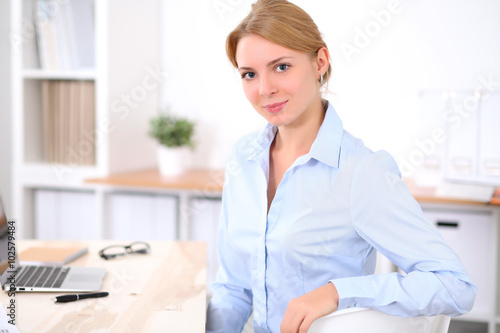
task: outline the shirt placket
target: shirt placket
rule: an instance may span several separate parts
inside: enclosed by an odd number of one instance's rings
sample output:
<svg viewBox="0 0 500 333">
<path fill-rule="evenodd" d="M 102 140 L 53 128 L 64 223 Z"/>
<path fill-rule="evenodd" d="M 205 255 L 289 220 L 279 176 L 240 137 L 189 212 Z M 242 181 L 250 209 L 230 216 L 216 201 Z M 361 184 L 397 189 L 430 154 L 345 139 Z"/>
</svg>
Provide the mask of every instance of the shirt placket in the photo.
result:
<svg viewBox="0 0 500 333">
<path fill-rule="evenodd" d="M 266 228 L 264 240 L 265 266 L 265 292 L 266 326 L 269 332 L 271 332 L 269 327 L 271 314 L 270 312 L 274 310 L 269 307 L 269 303 L 274 304 L 273 300 L 269 300 L 269 294 L 267 291 L 268 286 L 267 279 L 271 279 L 276 278 L 276 274 L 272 274 L 272 270 L 280 269 L 276 267 L 276 263 L 270 262 L 268 254 L 268 243 L 272 236 L 272 232 L 278 222 L 286 194 L 286 189 L 288 185 L 290 170 L 288 170 L 284 175 L 277 189 L 267 216 L 266 223 Z"/>
<path fill-rule="evenodd" d="M 258 240 L 258 246 L 256 247 L 255 260 L 253 279 L 253 321 L 259 325 L 255 329 L 256 332 L 269 331 L 267 327 L 267 313 L 266 302 L 267 298 L 266 287 L 266 260 L 267 256 L 266 249 L 267 218 L 266 214 L 267 208 L 267 178 L 266 174 L 268 162 L 268 149 L 264 154 L 255 159 L 255 161 L 263 173 L 262 188 L 258 189 L 262 192 L 260 207 L 262 207 L 265 220 L 255 221 L 258 223 L 262 222 L 260 228 L 262 228 L 261 235 Z"/>
</svg>

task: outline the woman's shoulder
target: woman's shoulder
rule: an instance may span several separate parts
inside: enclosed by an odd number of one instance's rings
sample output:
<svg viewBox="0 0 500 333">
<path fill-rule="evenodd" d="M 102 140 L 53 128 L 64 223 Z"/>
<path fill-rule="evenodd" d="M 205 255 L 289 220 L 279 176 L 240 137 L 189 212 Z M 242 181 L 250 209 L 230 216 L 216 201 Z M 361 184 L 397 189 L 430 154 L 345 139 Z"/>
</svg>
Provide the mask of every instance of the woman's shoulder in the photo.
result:
<svg viewBox="0 0 500 333">
<path fill-rule="evenodd" d="M 350 133 L 344 130 L 341 147 L 340 164 L 350 164 L 348 165 L 357 164 L 367 164 L 373 167 L 379 166 L 383 168 L 394 167 L 395 161 L 390 153 L 384 150 L 373 151 L 365 145 L 363 141 Z"/>
<path fill-rule="evenodd" d="M 344 129 L 343 133 L 341 145 L 341 155 L 340 153 L 341 160 L 362 159 L 366 158 L 368 155 L 373 154 L 373 151 L 365 145 L 362 139 L 356 137 Z"/>
<path fill-rule="evenodd" d="M 257 130 L 246 134 L 241 137 L 237 140 L 232 149 L 231 156 L 234 158 L 242 158 L 247 159 L 254 155 L 259 153 L 268 147 L 272 141 L 276 132 L 276 127 L 268 125 L 263 129 Z"/>
<path fill-rule="evenodd" d="M 255 142 L 258 141 L 259 137 L 261 134 L 263 130 L 261 128 L 260 130 L 256 130 L 249 133 L 247 133 L 241 136 L 236 142 L 235 147 L 244 147 L 251 146 L 255 145 Z"/>
</svg>

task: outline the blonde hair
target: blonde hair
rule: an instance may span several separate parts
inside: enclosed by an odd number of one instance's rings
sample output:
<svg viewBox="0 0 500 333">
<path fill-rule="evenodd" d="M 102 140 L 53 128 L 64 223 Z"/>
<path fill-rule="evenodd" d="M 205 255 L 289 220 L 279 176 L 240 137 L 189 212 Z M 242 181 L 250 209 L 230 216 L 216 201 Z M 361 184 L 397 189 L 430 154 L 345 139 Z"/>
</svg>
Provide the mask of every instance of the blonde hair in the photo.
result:
<svg viewBox="0 0 500 333">
<path fill-rule="evenodd" d="M 236 52 L 239 41 L 245 36 L 249 34 L 253 34 L 258 35 L 274 43 L 295 51 L 311 54 L 314 57 L 321 47 L 327 47 L 318 28 L 310 16 L 301 8 L 285 0 L 259 0 L 252 5 L 250 13 L 243 20 L 228 36 L 226 40 L 226 53 L 233 66 L 237 68 Z M 331 73 L 331 64 L 323 76 L 322 84 L 326 83 L 330 77 Z"/>
</svg>

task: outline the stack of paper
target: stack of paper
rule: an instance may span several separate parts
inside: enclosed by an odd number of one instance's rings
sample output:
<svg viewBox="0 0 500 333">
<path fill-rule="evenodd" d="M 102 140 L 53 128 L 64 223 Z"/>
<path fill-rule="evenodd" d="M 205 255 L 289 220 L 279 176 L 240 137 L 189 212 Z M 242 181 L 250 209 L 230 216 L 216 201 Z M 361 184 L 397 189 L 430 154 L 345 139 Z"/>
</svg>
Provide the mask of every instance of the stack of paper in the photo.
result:
<svg viewBox="0 0 500 333">
<path fill-rule="evenodd" d="M 468 184 L 462 183 L 442 182 L 437 188 L 436 192 L 436 196 L 440 197 L 474 201 L 479 202 L 489 203 L 491 199 L 495 189 L 493 186 L 479 185 Z"/>
</svg>

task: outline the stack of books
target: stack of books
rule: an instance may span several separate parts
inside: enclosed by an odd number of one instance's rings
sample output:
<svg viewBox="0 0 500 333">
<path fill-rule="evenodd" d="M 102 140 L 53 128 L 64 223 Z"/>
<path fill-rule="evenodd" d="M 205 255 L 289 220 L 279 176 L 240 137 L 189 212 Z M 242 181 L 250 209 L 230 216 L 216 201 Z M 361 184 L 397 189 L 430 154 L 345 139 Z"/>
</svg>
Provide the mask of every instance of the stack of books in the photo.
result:
<svg viewBox="0 0 500 333">
<path fill-rule="evenodd" d="M 91 69 L 95 68 L 94 53 L 95 48 L 94 27 L 94 5 L 93 0 L 77 0 L 65 1 L 43 0 L 32 0 L 34 4 L 34 18 L 37 36 L 37 42 L 40 64 L 40 68 L 48 70 L 72 70 Z"/>
<path fill-rule="evenodd" d="M 61 80 L 43 80 L 42 85 L 42 105 L 45 161 L 49 163 L 58 163 L 72 166 L 89 165 L 95 165 L 95 90 L 93 81 Z"/>
</svg>

